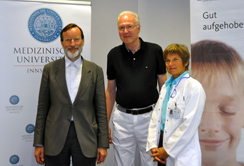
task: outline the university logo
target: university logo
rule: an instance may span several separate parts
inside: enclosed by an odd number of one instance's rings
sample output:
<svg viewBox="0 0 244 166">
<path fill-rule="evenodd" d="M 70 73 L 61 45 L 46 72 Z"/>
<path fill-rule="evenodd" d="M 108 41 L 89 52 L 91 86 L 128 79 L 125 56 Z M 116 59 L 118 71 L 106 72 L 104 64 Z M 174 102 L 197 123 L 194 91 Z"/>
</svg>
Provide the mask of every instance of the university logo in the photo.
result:
<svg viewBox="0 0 244 166">
<path fill-rule="evenodd" d="M 59 15 L 54 11 L 50 9 L 44 8 L 43 8 L 36 10 L 30 17 L 28 23 L 28 27 L 31 34 L 35 39 L 41 42 L 51 42 L 58 38 L 62 29 L 62 21 Z"/>
<path fill-rule="evenodd" d="M 9 100 L 12 105 L 15 105 L 19 103 L 19 97 L 15 95 L 11 96 Z"/>
<path fill-rule="evenodd" d="M 19 156 L 15 155 L 12 155 L 9 160 L 11 164 L 17 164 L 19 161 Z"/>
<path fill-rule="evenodd" d="M 28 124 L 26 127 L 26 132 L 29 133 L 29 134 L 34 132 L 34 128 L 35 128 L 33 124 Z"/>
</svg>

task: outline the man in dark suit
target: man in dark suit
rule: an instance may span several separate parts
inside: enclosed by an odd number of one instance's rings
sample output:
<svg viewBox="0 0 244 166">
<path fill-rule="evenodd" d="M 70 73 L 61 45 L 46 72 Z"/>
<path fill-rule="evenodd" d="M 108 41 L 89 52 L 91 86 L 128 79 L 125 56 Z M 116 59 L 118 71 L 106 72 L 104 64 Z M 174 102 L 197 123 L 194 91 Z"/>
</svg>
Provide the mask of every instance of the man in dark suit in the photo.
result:
<svg viewBox="0 0 244 166">
<path fill-rule="evenodd" d="M 107 118 L 106 110 L 104 81 L 102 68 L 93 63 L 82 58 L 81 54 L 84 43 L 84 36 L 81 28 L 74 24 L 68 24 L 61 32 L 60 38 L 65 53 L 65 57 L 45 65 L 42 76 L 40 90 L 34 138 L 35 153 L 36 161 L 47 166 L 70 166 L 70 158 L 72 155 L 72 162 L 73 166 L 95 166 L 97 159 L 97 163 L 103 162 L 105 160 L 107 153 L 107 149 L 109 146 Z"/>
</svg>

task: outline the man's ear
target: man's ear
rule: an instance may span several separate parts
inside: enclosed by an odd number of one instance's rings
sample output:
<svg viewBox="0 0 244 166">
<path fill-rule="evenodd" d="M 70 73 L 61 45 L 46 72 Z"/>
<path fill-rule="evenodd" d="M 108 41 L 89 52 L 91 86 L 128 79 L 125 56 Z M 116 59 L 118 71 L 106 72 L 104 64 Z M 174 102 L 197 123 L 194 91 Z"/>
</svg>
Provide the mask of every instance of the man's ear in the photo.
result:
<svg viewBox="0 0 244 166">
<path fill-rule="evenodd" d="M 139 34 L 141 30 L 141 25 L 138 26 Z"/>
<path fill-rule="evenodd" d="M 84 38 L 82 39 L 81 39 L 83 44 L 81 45 L 84 46 L 84 42 L 85 42 Z"/>
</svg>

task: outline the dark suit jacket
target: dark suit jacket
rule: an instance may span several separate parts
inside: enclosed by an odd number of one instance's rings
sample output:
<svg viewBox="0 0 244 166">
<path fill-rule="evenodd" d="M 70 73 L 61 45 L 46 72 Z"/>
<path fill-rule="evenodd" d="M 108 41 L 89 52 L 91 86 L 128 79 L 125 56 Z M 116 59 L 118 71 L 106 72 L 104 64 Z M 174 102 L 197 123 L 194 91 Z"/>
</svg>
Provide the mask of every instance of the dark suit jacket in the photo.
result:
<svg viewBox="0 0 244 166">
<path fill-rule="evenodd" d="M 83 154 L 87 157 L 96 157 L 98 147 L 109 148 L 108 130 L 107 115 L 106 111 L 105 94 L 104 80 L 102 68 L 91 62 L 83 60 L 81 82 L 74 103 L 71 102 L 66 83 L 65 72 L 65 58 L 63 58 L 45 65 L 43 72 L 39 95 L 38 109 L 35 128 L 34 139 L 34 146 L 39 144 L 44 145 L 45 156 L 46 155 L 54 156 L 59 154 L 64 146 L 70 125 L 72 114 L 79 143 Z"/>
</svg>

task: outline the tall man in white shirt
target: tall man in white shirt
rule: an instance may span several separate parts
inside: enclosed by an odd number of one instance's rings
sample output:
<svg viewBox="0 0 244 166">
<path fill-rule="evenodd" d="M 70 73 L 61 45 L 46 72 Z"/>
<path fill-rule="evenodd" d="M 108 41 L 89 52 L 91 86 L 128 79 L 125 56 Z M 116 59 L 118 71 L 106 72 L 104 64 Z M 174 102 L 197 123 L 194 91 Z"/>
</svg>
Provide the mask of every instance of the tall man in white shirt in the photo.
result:
<svg viewBox="0 0 244 166">
<path fill-rule="evenodd" d="M 99 163 L 104 161 L 106 157 L 109 145 L 107 119 L 105 99 L 105 93 L 103 73 L 102 68 L 93 63 L 86 60 L 81 56 L 82 49 L 84 44 L 84 36 L 81 28 L 74 24 L 68 24 L 61 32 L 60 38 L 65 53 L 65 57 L 45 65 L 43 72 L 40 89 L 37 115 L 34 138 L 35 153 L 36 161 L 47 166 L 70 166 L 70 158 L 72 155 L 72 162 L 73 166 L 95 166 L 96 161 Z"/>
</svg>

